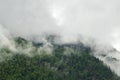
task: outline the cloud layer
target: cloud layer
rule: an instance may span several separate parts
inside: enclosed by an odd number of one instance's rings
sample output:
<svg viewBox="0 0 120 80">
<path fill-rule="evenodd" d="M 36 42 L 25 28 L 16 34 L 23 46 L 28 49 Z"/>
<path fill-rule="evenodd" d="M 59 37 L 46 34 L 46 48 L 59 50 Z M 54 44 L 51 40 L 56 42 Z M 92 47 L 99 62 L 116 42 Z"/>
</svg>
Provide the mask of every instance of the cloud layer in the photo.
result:
<svg viewBox="0 0 120 80">
<path fill-rule="evenodd" d="M 120 17 L 120 13 L 119 9 L 120 7 L 119 5 L 120 1 L 118 0 L 85 0 L 87 1 L 81 0 L 43 0 L 33 0 L 35 1 L 29 0 L 10 0 L 12 1 L 6 0 L 0 0 L 0 23 L 9 30 L 11 34 L 23 36 L 39 35 L 43 33 L 54 33 L 62 35 L 63 37 L 66 41 L 70 41 L 74 40 L 75 41 L 79 34 L 97 39 L 102 42 L 109 43 L 113 45 L 118 49 L 119 49 L 120 43 L 119 44 L 120 34 L 120 22 L 119 24 Z"/>
</svg>

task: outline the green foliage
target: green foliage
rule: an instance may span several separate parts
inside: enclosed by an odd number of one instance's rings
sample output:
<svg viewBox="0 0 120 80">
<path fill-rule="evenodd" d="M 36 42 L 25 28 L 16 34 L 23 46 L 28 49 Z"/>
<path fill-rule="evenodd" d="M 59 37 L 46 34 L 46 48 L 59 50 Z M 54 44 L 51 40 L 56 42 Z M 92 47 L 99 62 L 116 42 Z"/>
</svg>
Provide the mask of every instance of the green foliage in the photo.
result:
<svg viewBox="0 0 120 80">
<path fill-rule="evenodd" d="M 17 44 L 22 45 L 27 44 L 29 42 L 23 38 L 19 37 L 18 37 L 14 39 Z"/>
<path fill-rule="evenodd" d="M 33 57 L 29 57 L 22 54 L 21 55 L 19 54 L 14 55 L 12 59 L 5 61 L 0 63 L 0 80 L 120 80 L 120 78 L 113 73 L 107 66 L 103 65 L 103 63 L 96 58 L 91 55 L 90 52 L 91 54 L 90 48 L 85 47 L 82 45 L 75 45 L 71 44 L 69 45 L 54 45 L 52 54 L 46 54 L 36 55 Z M 21 43 L 22 42 L 18 40 L 18 42 L 19 42 Z M 22 43 L 24 43 L 23 40 Z M 10 51 L 5 51 L 8 52 Z M 67 52 L 66 50 L 67 48 Z"/>
</svg>

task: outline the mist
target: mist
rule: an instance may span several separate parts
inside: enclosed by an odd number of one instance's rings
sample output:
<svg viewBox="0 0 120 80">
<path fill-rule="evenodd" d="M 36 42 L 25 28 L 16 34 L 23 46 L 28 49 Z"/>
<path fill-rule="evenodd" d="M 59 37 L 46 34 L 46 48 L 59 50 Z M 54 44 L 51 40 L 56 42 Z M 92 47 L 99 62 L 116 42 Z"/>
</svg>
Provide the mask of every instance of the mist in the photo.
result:
<svg viewBox="0 0 120 80">
<path fill-rule="evenodd" d="M 93 39 L 95 44 L 101 45 L 110 46 L 114 48 L 119 51 L 120 51 L 120 22 L 119 24 L 120 18 L 120 1 L 118 0 L 33 0 L 0 0 L 0 23 L 2 27 L 0 29 L 0 40 L 3 45 L 9 45 L 9 46 L 13 43 L 10 43 L 8 38 L 9 38 L 13 36 L 20 36 L 27 39 L 30 39 L 37 36 L 38 41 L 40 40 L 43 34 L 53 34 L 60 35 L 62 39 L 63 42 L 75 42 L 82 38 L 82 42 L 86 44 L 87 45 L 92 46 L 91 39 Z M 116 70 L 115 68 L 115 64 L 108 64 L 115 71 L 120 75 L 120 71 Z M 96 50 L 97 50 L 97 53 L 101 51 L 102 50 L 100 46 L 98 46 Z M 104 58 L 98 57 L 99 58 L 104 61 L 105 61 L 106 65 L 108 63 Z M 105 47 L 104 48 L 108 51 L 110 50 L 109 49 Z M 7 37 L 3 36 L 3 34 L 7 35 Z M 6 41 L 8 44 L 2 42 Z M 118 62 L 116 66 L 119 66 Z M 95 50 L 95 54 L 96 56 L 96 52 Z M 118 52 L 117 55 L 119 55 Z M 117 58 L 120 59 L 120 57 Z M 7 31 L 4 30 L 6 29 Z"/>
</svg>

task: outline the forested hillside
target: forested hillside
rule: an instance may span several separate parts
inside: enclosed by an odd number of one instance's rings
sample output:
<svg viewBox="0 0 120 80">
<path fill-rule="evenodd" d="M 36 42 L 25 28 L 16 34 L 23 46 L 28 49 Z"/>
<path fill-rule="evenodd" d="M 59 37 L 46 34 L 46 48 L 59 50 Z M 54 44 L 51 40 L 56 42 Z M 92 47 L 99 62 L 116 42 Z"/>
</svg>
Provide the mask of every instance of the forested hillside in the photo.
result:
<svg viewBox="0 0 120 80">
<path fill-rule="evenodd" d="M 25 54 L 22 54 L 25 52 L 20 51 L 23 49 L 24 50 L 27 46 L 29 42 L 26 40 L 21 38 L 17 38 L 15 39 L 16 47 L 19 47 L 20 52 L 19 50 L 16 54 L 15 51 L 13 57 L 9 56 L 3 58 L 7 58 L 6 59 L 0 62 L 0 80 L 120 80 L 120 78 L 109 69 L 109 68 L 96 58 L 92 56 L 91 51 L 92 50 L 88 47 L 85 47 L 82 43 L 76 44 L 61 44 L 63 45 L 57 44 L 52 44 L 52 52 L 50 53 L 44 50 L 38 51 L 39 48 L 44 46 L 43 45 L 42 43 L 31 43 L 33 48 L 31 52 L 30 50 L 30 54 L 33 56 L 29 56 Z M 12 54 L 13 52 L 8 49 L 1 48 L 0 50 L 0 54 L 4 55 L 3 53 L 5 53 L 5 55 L 8 55 Z M 42 47 L 41 49 L 43 49 Z M 28 52 L 27 54 L 29 54 Z"/>
</svg>

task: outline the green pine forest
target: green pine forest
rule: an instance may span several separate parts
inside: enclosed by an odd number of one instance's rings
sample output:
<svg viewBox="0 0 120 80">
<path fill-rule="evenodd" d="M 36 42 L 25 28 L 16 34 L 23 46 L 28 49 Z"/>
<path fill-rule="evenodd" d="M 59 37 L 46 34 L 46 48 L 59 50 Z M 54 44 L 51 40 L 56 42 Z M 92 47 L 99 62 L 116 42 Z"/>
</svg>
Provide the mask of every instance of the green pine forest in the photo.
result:
<svg viewBox="0 0 120 80">
<path fill-rule="evenodd" d="M 29 56 L 21 53 L 24 53 L 21 51 L 16 52 L 18 53 L 13 52 L 6 48 L 1 48 L 0 51 L 0 55 L 9 55 L 14 54 L 13 56 L 9 56 L 3 57 L 6 59 L 0 62 L 0 80 L 120 80 L 120 79 L 115 73 L 111 71 L 109 67 L 108 67 L 101 61 L 93 56 L 92 53 L 91 49 L 89 47 L 85 47 L 82 43 L 76 44 L 54 44 L 53 42 L 52 46 L 52 50 L 53 49 L 51 53 L 48 53 L 44 50 L 40 51 L 42 52 L 37 52 L 37 48 L 38 49 L 44 45 L 42 43 L 38 43 L 32 42 L 32 44 L 33 50 L 30 52 L 32 56 Z M 15 41 L 16 47 L 22 47 L 22 49 L 21 50 L 26 48 L 26 45 L 30 42 L 22 38 L 15 38 Z M 28 52 L 27 54 L 29 54 Z"/>
</svg>

